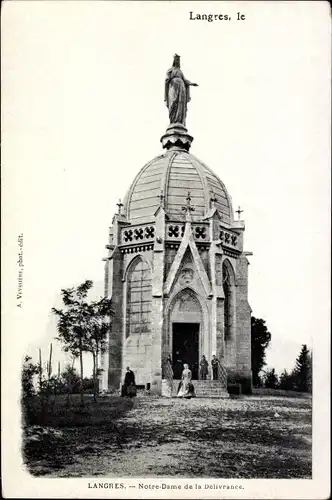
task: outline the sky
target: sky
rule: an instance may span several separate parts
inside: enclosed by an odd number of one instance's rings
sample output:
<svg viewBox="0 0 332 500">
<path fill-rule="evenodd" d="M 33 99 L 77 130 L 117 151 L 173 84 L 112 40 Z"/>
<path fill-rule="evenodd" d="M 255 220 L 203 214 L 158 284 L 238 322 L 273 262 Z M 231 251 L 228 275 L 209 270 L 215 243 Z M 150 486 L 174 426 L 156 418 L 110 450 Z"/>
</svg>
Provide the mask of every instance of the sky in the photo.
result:
<svg viewBox="0 0 332 500">
<path fill-rule="evenodd" d="M 249 272 L 249 300 L 254 316 L 264 318 L 273 338 L 267 353 L 267 363 L 279 372 L 292 367 L 303 343 L 323 353 L 329 344 L 330 218 L 330 29 L 327 2 L 79 2 L 18 2 L 5 2 L 2 11 L 3 179 L 3 258 L 4 272 L 3 315 L 7 346 L 17 363 L 26 352 L 37 361 L 38 347 L 42 348 L 44 360 L 55 333 L 55 324 L 49 310 L 58 303 L 60 290 L 91 278 L 96 284 L 94 295 L 102 295 L 103 266 L 108 234 L 118 199 L 122 198 L 141 167 L 161 152 L 160 138 L 168 126 L 168 114 L 163 100 L 165 73 L 172 63 L 174 52 L 181 55 L 181 67 L 187 79 L 198 83 L 188 107 L 187 127 L 194 140 L 190 152 L 206 163 L 224 182 L 232 198 L 234 209 L 241 205 L 246 226 L 244 248 L 251 252 Z M 18 237 L 22 232 L 23 236 L 23 291 L 22 308 L 17 305 Z M 232 21 L 189 21 L 190 9 L 196 12 L 230 14 Z M 65 360 L 60 348 L 54 344 L 54 363 Z M 237 11 L 245 14 L 246 20 L 236 21 Z"/>
</svg>

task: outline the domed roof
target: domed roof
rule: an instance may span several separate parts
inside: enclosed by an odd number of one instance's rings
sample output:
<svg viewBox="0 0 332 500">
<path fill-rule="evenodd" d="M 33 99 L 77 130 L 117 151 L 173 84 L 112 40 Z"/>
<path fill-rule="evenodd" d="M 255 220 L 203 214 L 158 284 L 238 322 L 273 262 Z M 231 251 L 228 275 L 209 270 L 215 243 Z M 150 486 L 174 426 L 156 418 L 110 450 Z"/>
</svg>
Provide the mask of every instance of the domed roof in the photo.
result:
<svg viewBox="0 0 332 500">
<path fill-rule="evenodd" d="M 124 213 L 131 223 L 144 223 L 153 221 L 155 212 L 160 205 L 160 195 L 162 190 L 164 197 L 164 208 L 171 221 L 184 220 L 184 214 L 181 208 L 186 205 L 186 200 L 189 190 L 191 195 L 191 205 L 196 209 L 191 213 L 193 221 L 199 221 L 207 214 L 211 207 L 211 197 L 215 199 L 214 206 L 220 213 L 224 223 L 229 224 L 233 223 L 233 213 L 231 199 L 222 181 L 204 164 L 193 155 L 183 150 L 170 150 L 156 157 L 142 168 L 134 180 L 124 200 Z"/>
</svg>

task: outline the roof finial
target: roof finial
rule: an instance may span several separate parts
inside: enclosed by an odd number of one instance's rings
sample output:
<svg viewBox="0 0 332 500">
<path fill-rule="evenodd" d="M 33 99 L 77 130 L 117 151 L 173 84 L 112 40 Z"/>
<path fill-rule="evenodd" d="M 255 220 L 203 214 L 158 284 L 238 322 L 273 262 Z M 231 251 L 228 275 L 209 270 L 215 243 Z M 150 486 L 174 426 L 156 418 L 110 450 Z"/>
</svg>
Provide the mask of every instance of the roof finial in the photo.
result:
<svg viewBox="0 0 332 500">
<path fill-rule="evenodd" d="M 188 196 L 187 194 L 186 201 L 187 201 L 186 206 L 184 206 L 182 207 L 182 211 L 185 211 L 187 215 L 190 215 L 190 212 L 195 210 L 196 209 L 192 206 L 191 205 L 191 193 L 192 192 L 188 191 Z"/>
<path fill-rule="evenodd" d="M 122 203 L 120 198 L 117 204 L 116 204 L 118 207 L 118 215 L 122 215 L 122 211 L 123 203 Z"/>
<path fill-rule="evenodd" d="M 236 212 L 238 215 L 238 220 L 240 220 L 241 213 L 243 212 L 243 211 L 240 206 L 238 206 L 238 210 Z"/>
<path fill-rule="evenodd" d="M 157 195 L 157 198 L 159 198 L 160 207 L 164 208 L 164 203 L 165 197 L 163 191 L 164 190 L 161 190 L 159 195 Z"/>
<path fill-rule="evenodd" d="M 213 190 L 210 191 L 211 195 L 210 202 L 210 207 L 213 208 L 215 207 L 215 203 L 217 202 L 217 198 Z"/>
</svg>

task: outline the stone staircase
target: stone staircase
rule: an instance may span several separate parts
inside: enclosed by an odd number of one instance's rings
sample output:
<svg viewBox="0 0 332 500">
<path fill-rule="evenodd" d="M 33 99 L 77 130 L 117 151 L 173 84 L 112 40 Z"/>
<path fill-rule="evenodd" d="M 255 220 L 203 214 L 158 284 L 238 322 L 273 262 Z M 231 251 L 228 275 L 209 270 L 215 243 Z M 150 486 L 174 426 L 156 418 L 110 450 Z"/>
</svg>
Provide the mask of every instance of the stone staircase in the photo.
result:
<svg viewBox="0 0 332 500">
<path fill-rule="evenodd" d="M 227 390 L 224 386 L 222 382 L 217 380 L 192 380 L 195 389 L 196 397 L 201 398 L 228 398 L 229 394 Z M 173 383 L 172 392 L 170 391 L 169 386 L 167 380 L 162 380 L 162 395 L 166 397 L 176 397 L 179 384 L 180 380 L 173 379 Z"/>
</svg>

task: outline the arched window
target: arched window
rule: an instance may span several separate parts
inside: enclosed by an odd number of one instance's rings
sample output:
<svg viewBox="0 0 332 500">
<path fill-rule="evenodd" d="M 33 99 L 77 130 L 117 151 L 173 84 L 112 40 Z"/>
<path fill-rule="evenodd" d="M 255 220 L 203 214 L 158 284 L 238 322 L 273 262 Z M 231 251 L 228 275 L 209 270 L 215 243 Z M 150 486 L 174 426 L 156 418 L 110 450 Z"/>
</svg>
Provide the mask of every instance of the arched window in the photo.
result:
<svg viewBox="0 0 332 500">
<path fill-rule="evenodd" d="M 128 273 L 127 284 L 127 311 L 126 332 L 126 336 L 133 334 L 149 333 L 151 330 L 151 317 L 152 295 L 152 287 L 151 272 L 147 263 L 140 258 L 137 258 L 134 262 Z"/>
<path fill-rule="evenodd" d="M 227 342 L 231 337 L 231 333 L 233 317 L 233 282 L 231 274 L 229 268 L 227 264 L 223 263 L 222 270 L 223 268 L 223 279 L 224 303 L 224 337 Z"/>
</svg>

